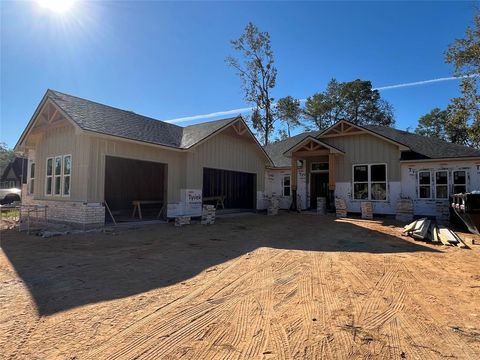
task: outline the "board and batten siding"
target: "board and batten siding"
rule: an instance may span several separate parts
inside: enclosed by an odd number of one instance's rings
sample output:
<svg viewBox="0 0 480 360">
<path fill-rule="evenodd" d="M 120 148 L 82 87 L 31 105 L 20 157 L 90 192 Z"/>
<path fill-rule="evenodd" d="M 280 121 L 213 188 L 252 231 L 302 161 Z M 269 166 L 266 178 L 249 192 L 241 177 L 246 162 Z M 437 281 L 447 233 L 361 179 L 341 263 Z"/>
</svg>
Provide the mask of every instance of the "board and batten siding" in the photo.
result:
<svg viewBox="0 0 480 360">
<path fill-rule="evenodd" d="M 370 134 L 363 134 L 359 135 L 354 135 L 325 138 L 325 141 L 344 152 L 346 154 L 337 156 L 336 165 L 336 182 L 352 182 L 352 165 L 357 164 L 387 163 L 388 181 L 400 181 L 401 177 L 400 162 L 400 158 L 401 154 L 399 148 L 395 145 Z"/>
<path fill-rule="evenodd" d="M 207 141 L 195 147 L 192 151 L 187 153 L 186 172 L 186 176 L 187 188 L 194 189 L 203 189 L 203 167 L 251 173 L 256 173 L 256 192 L 263 192 L 265 187 L 265 166 L 269 163 L 266 157 L 261 151 L 257 145 L 250 139 L 229 134 L 224 132 L 216 135 Z"/>
<path fill-rule="evenodd" d="M 66 122 L 63 126 L 49 128 L 38 141 L 35 148 L 35 162 L 36 166 L 35 183 L 34 199 L 44 200 L 73 201 L 86 201 L 88 172 L 89 152 L 89 139 L 87 135 L 76 133 L 74 126 Z M 70 196 L 50 195 L 45 195 L 46 167 L 46 159 L 61 155 L 72 155 L 71 190 Z"/>
<path fill-rule="evenodd" d="M 167 201 L 170 203 L 180 201 L 180 189 L 185 187 L 185 154 L 179 151 L 169 150 L 149 145 L 145 145 L 123 140 L 109 139 L 92 136 L 90 142 L 90 160 L 88 194 L 88 202 L 99 202 L 104 200 L 105 174 L 105 160 L 106 156 L 110 156 L 161 163 L 167 165 L 167 176 L 168 180 L 167 189 Z"/>
</svg>

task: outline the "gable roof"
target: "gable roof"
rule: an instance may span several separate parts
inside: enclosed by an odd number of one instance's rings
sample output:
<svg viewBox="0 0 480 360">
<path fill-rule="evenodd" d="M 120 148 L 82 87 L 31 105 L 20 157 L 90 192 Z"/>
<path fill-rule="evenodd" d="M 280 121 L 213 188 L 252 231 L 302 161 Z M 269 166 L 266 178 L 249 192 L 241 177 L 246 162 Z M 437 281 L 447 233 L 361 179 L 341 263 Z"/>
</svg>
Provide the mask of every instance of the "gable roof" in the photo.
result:
<svg viewBox="0 0 480 360">
<path fill-rule="evenodd" d="M 290 137 L 286 139 L 269 144 L 263 147 L 269 156 L 273 163 L 275 167 L 291 167 L 291 159 L 283 154 L 309 136 L 316 137 L 321 131 L 313 131 L 311 132 L 306 132 Z"/>
<path fill-rule="evenodd" d="M 22 183 L 26 183 L 27 175 L 27 162 L 25 157 L 16 156 L 9 162 L 3 171 L 1 175 L 0 180 L 2 182 L 9 180 L 15 180 L 9 177 L 12 171 L 16 180 L 20 180 Z"/>
<path fill-rule="evenodd" d="M 339 154 L 346 154 L 341 150 L 336 147 L 329 144 L 313 136 L 309 135 L 308 135 L 292 147 L 285 151 L 283 155 L 291 155 L 292 152 L 296 151 L 299 147 L 304 146 L 308 139 L 312 142 L 322 146 L 330 150 L 331 152 Z"/>
<path fill-rule="evenodd" d="M 394 128 L 375 125 L 366 125 L 365 128 L 389 139 L 407 146 L 411 150 L 402 152 L 402 156 L 401 160 L 443 159 L 456 158 L 480 157 L 480 150 L 452 143 L 433 137 L 423 136 Z"/>
<path fill-rule="evenodd" d="M 85 131 L 153 144 L 180 150 L 187 150 L 197 145 L 235 122 L 242 121 L 250 134 L 254 139 L 260 150 L 270 162 L 269 157 L 248 128 L 241 116 L 201 123 L 184 127 L 158 120 L 121 109 L 49 89 L 44 96 L 33 116 L 20 138 L 15 148 L 20 144 L 27 134 L 41 108 L 47 101 L 51 101 L 74 125 Z"/>
</svg>

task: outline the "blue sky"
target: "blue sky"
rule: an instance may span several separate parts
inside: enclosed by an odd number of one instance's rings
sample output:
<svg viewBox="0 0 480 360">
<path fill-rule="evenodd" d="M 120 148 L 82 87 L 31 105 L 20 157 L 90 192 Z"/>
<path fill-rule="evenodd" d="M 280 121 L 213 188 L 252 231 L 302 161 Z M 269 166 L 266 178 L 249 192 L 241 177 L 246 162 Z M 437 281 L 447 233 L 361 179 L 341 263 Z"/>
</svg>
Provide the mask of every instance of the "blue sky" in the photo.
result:
<svg viewBox="0 0 480 360">
<path fill-rule="evenodd" d="M 205 2 L 184 3 L 146 2 L 76 2 L 69 12 L 60 15 L 39 6 L 37 2 L 10 1 L 1 3 L 1 140 L 13 147 L 46 90 L 50 88 L 163 120 L 245 107 L 239 81 L 233 71 L 223 63 L 226 56 L 234 53 L 228 41 L 239 36 L 248 21 L 252 21 L 261 29 L 270 33 L 278 71 L 278 82 L 273 94 L 277 98 L 290 95 L 301 99 L 324 89 L 328 80 L 334 77 L 341 82 L 358 78 L 369 80 L 377 87 L 452 76 L 452 67 L 444 62 L 444 50 L 454 39 L 463 36 L 466 26 L 472 23 L 475 3 L 471 2 L 263 2 L 259 3 Z M 381 95 L 393 104 L 398 128 L 416 127 L 418 117 L 435 107 L 445 107 L 450 98 L 458 95 L 458 81 L 447 81 L 420 86 L 383 90 Z"/>
</svg>

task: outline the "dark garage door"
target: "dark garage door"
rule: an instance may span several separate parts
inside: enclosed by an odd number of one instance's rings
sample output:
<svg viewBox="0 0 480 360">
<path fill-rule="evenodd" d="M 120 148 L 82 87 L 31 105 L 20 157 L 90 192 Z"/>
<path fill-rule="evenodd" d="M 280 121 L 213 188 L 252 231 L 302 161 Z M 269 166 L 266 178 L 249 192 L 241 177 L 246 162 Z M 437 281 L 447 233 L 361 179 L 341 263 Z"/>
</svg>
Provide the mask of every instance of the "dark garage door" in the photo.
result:
<svg viewBox="0 0 480 360">
<path fill-rule="evenodd" d="M 256 195 L 256 175 L 257 174 L 208 168 L 204 168 L 203 175 L 203 197 L 220 196 L 225 196 L 225 208 L 234 209 L 255 209 Z"/>
<path fill-rule="evenodd" d="M 164 201 L 166 198 L 166 165 L 161 163 L 107 156 L 105 167 L 105 200 L 114 214 L 122 218 L 127 219 L 131 216 L 133 208 L 131 202 L 135 200 L 156 201 Z M 160 204 L 142 205 L 142 214 L 145 217 L 155 217 L 162 205 Z"/>
</svg>

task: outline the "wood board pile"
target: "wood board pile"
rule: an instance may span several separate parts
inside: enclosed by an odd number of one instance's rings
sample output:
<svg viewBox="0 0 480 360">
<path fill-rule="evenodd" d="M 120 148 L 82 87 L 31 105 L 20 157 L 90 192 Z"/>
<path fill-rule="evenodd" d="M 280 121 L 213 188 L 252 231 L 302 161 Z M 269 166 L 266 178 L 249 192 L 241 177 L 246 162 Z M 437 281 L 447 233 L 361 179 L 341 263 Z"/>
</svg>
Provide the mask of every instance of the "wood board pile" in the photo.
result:
<svg viewBox="0 0 480 360">
<path fill-rule="evenodd" d="M 191 217 L 189 216 L 178 216 L 176 217 L 175 218 L 175 226 L 180 227 L 185 225 L 189 225 L 190 223 Z"/>
<path fill-rule="evenodd" d="M 211 225 L 215 223 L 216 211 L 216 209 L 214 205 L 203 205 L 202 214 L 201 224 L 206 225 Z"/>
<path fill-rule="evenodd" d="M 361 202 L 361 218 L 364 219 L 373 219 L 373 206 L 372 202 Z"/>
<path fill-rule="evenodd" d="M 397 201 L 396 208 L 396 220 L 402 222 L 407 222 L 409 223 L 413 221 L 413 201 L 410 199 L 401 199 Z"/>
<path fill-rule="evenodd" d="M 447 246 L 457 246 L 463 248 L 467 247 L 465 244 L 455 232 L 443 226 L 438 226 L 435 221 L 430 220 L 426 218 L 422 218 L 411 223 L 405 226 L 402 235 L 411 237 L 416 240 L 425 241 L 440 244 L 440 243 Z"/>
<path fill-rule="evenodd" d="M 269 200 L 269 205 L 267 209 L 267 213 L 269 216 L 273 216 L 278 214 L 279 206 L 279 201 L 278 197 L 274 196 L 272 196 Z"/>
<path fill-rule="evenodd" d="M 322 215 L 324 215 L 326 212 L 326 198 L 324 197 L 317 197 L 317 214 Z"/>
<path fill-rule="evenodd" d="M 340 198 L 335 198 L 335 203 L 336 217 L 339 218 L 343 218 L 347 217 L 347 207 L 346 202 L 344 199 Z"/>
</svg>

